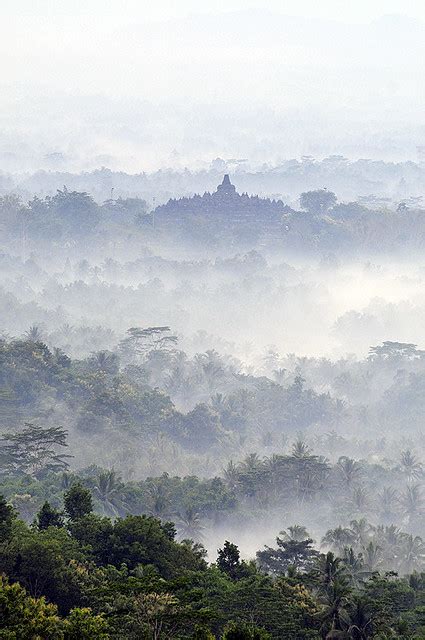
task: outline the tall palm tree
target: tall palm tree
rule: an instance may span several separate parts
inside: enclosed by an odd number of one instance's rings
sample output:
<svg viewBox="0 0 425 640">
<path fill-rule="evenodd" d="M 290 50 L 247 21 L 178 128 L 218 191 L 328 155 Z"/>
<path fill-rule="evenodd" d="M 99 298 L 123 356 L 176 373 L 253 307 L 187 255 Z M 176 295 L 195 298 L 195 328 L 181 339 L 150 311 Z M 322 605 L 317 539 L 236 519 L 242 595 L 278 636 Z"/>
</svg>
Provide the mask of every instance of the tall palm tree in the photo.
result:
<svg viewBox="0 0 425 640">
<path fill-rule="evenodd" d="M 417 536 L 407 535 L 403 535 L 403 542 L 400 550 L 401 560 L 401 569 L 403 573 L 411 573 L 415 570 L 419 570 L 423 571 L 425 560 L 425 545 L 421 537 Z"/>
<path fill-rule="evenodd" d="M 148 510 L 149 514 L 161 520 L 164 520 L 171 515 L 171 505 L 170 500 L 164 488 L 160 485 L 155 484 L 150 486 L 148 492 Z"/>
<path fill-rule="evenodd" d="M 310 448 L 305 441 L 300 438 L 298 438 L 295 442 L 292 447 L 292 451 L 291 453 L 292 457 L 299 459 L 300 458 L 305 458 L 310 456 L 311 452 Z"/>
<path fill-rule="evenodd" d="M 341 479 L 342 483 L 346 488 L 350 488 L 354 483 L 355 481 L 359 480 L 362 474 L 362 467 L 360 463 L 346 456 L 341 456 L 338 460 L 336 467 L 338 473 Z"/>
<path fill-rule="evenodd" d="M 317 559 L 314 566 L 313 573 L 319 586 L 319 591 L 325 591 L 339 578 L 343 579 L 346 574 L 342 559 L 336 556 L 333 552 L 330 551 L 325 554 L 321 554 Z"/>
<path fill-rule="evenodd" d="M 226 483 L 229 489 L 233 490 L 237 489 L 240 483 L 239 477 L 240 473 L 239 468 L 231 459 L 223 470 L 223 476 Z"/>
<path fill-rule="evenodd" d="M 408 521 L 409 526 L 411 526 L 415 520 L 421 516 L 423 512 L 423 497 L 421 488 L 419 484 L 408 485 L 402 493 L 400 497 L 400 501 L 403 512 Z"/>
<path fill-rule="evenodd" d="M 263 465 L 263 463 L 257 453 L 252 453 L 248 455 L 244 459 L 240 464 L 240 470 L 246 473 L 255 473 L 259 471 Z"/>
<path fill-rule="evenodd" d="M 408 482 L 419 479 L 423 474 L 423 466 L 421 462 L 416 458 L 409 448 L 401 453 L 400 463 L 401 469 L 404 475 L 406 475 Z"/>
<path fill-rule="evenodd" d="M 122 492 L 122 484 L 121 479 L 116 473 L 114 469 L 101 472 L 97 477 L 93 488 L 94 494 L 101 503 L 106 514 L 112 516 L 117 516 L 128 510 L 128 506 L 125 502 Z"/>
<path fill-rule="evenodd" d="M 397 490 L 391 487 L 384 487 L 377 497 L 379 510 L 380 510 L 380 520 L 389 523 L 394 521 L 397 515 L 399 495 Z"/>
<path fill-rule="evenodd" d="M 342 554 L 345 548 L 353 545 L 355 540 L 355 536 L 351 529 L 338 526 L 337 528 L 333 529 L 327 531 L 321 542 L 322 545 L 329 547 L 338 553 Z"/>
<path fill-rule="evenodd" d="M 24 336 L 27 341 L 31 342 L 42 342 L 44 338 L 42 330 L 39 326 L 35 325 L 33 325 L 25 332 Z"/>
<path fill-rule="evenodd" d="M 377 570 L 382 563 L 383 559 L 382 551 L 382 547 L 373 541 L 372 540 L 363 548 L 362 553 L 364 560 L 365 566 L 369 571 L 373 572 Z"/>
<path fill-rule="evenodd" d="M 350 521 L 350 528 L 354 535 L 354 543 L 359 546 L 363 546 L 367 541 L 370 535 L 373 531 L 373 526 L 369 524 L 365 518 L 361 518 L 360 520 L 354 520 Z"/>
<path fill-rule="evenodd" d="M 352 500 L 353 504 L 357 511 L 362 513 L 367 510 L 369 502 L 369 497 L 366 488 L 362 486 L 358 486 L 353 489 L 352 494 Z"/>
<path fill-rule="evenodd" d="M 301 542 L 310 539 L 310 535 L 307 530 L 305 526 L 299 525 L 294 525 L 287 527 L 287 529 L 280 532 L 279 535 L 280 538 L 286 541 L 293 540 Z"/>
<path fill-rule="evenodd" d="M 350 618 L 347 609 L 351 590 L 347 582 L 340 578 L 333 581 L 333 582 L 321 599 L 324 606 L 321 617 L 322 619 L 321 630 L 323 637 L 334 640 L 347 638 L 347 630 L 350 625 Z"/>
<path fill-rule="evenodd" d="M 202 523 L 199 513 L 192 507 L 187 507 L 178 516 L 178 528 L 181 539 L 190 539 L 196 542 L 201 542 L 204 538 L 202 533 L 205 528 Z"/>
<path fill-rule="evenodd" d="M 348 609 L 348 613 L 350 618 L 350 624 L 348 630 L 349 637 L 355 640 L 367 640 L 373 634 L 373 619 L 370 601 L 364 596 L 360 594 L 356 594 L 351 597 Z"/>
<path fill-rule="evenodd" d="M 371 573 L 365 566 L 362 553 L 356 554 L 352 547 L 344 548 L 343 563 L 349 582 L 352 587 L 357 588 L 370 577 Z"/>
</svg>

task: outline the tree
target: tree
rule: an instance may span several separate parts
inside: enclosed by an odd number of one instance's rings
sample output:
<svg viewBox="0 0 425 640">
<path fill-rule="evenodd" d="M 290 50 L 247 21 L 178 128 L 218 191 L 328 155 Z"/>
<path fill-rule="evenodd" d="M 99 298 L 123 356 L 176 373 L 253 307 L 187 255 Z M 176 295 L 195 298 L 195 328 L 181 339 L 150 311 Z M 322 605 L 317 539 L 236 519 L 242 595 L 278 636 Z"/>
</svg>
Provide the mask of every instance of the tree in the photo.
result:
<svg viewBox="0 0 425 640">
<path fill-rule="evenodd" d="M 57 606 L 53 603 L 47 603 L 44 597 L 35 598 L 28 595 L 26 591 L 19 583 L 9 584 L 8 579 L 0 575 L 0 637 L 9 640 L 34 640 L 39 638 L 54 640 L 106 640 L 110 637 L 107 631 L 108 627 L 106 621 L 102 615 L 94 615 L 90 608 L 74 608 L 64 620 L 59 617 Z"/>
<path fill-rule="evenodd" d="M 45 202 L 47 209 L 47 213 L 50 218 L 58 222 L 63 232 L 72 236 L 86 234 L 92 231 L 98 223 L 100 219 L 99 208 L 91 196 L 85 192 L 69 191 L 65 185 L 62 190 L 57 190 L 56 196 L 50 197 L 46 197 Z"/>
<path fill-rule="evenodd" d="M 282 539 L 286 541 L 293 540 L 299 542 L 304 541 L 310 538 L 310 536 L 305 526 L 299 525 L 293 525 L 288 527 L 285 531 L 280 531 L 279 535 Z"/>
<path fill-rule="evenodd" d="M 413 485 L 408 485 L 399 497 L 403 512 L 408 518 L 410 527 L 412 526 L 416 520 L 420 517 L 423 511 L 423 497 L 420 485 L 417 484 Z"/>
<path fill-rule="evenodd" d="M 25 428 L 21 432 L 5 434 L 0 441 L 0 455 L 3 460 L 5 473 L 16 474 L 28 474 L 36 477 L 42 472 L 51 471 L 55 472 L 64 470 L 70 466 L 65 459 L 73 457 L 71 456 L 57 453 L 58 447 L 66 447 L 67 431 L 59 427 L 49 427 L 45 428 L 31 423 L 25 423 Z"/>
<path fill-rule="evenodd" d="M 325 213 L 336 204 L 337 198 L 334 193 L 325 189 L 320 189 L 302 193 L 300 197 L 300 204 L 301 208 L 314 215 L 321 215 Z"/>
<path fill-rule="evenodd" d="M 102 472 L 97 476 L 94 488 L 94 495 L 101 503 L 106 514 L 116 516 L 129 509 L 125 502 L 122 491 L 122 484 L 121 479 L 116 473 L 114 469 Z"/>
<path fill-rule="evenodd" d="M 10 538 L 12 531 L 12 527 L 13 521 L 15 517 L 15 513 L 13 507 L 7 503 L 4 497 L 0 493 L 0 543 Z"/>
<path fill-rule="evenodd" d="M 217 566 L 220 570 L 227 574 L 231 579 L 235 580 L 242 576 L 243 566 L 240 560 L 240 552 L 238 546 L 226 540 L 222 548 L 218 549 Z"/>
<path fill-rule="evenodd" d="M 61 512 L 51 507 L 50 503 L 47 501 L 45 501 L 37 515 L 37 526 L 39 530 L 44 530 L 51 526 L 58 527 L 63 526 L 63 518 Z"/>
<path fill-rule="evenodd" d="M 17 583 L 9 584 L 7 578 L 0 575 L 0 636 L 5 639 L 16 640 L 34 640 L 34 638 L 48 638 L 60 640 L 63 636 L 61 630 L 61 622 L 55 604 L 48 604 L 43 597 L 38 599 L 30 597 L 24 588 Z"/>
<path fill-rule="evenodd" d="M 25 334 L 25 339 L 30 342 L 43 342 L 43 338 L 44 338 L 42 329 L 38 326 L 33 324 Z"/>
<path fill-rule="evenodd" d="M 318 552 L 312 548 L 313 540 L 309 538 L 300 541 L 291 539 L 287 541 L 277 536 L 276 540 L 277 544 L 277 548 L 266 546 L 264 550 L 256 552 L 257 562 L 261 569 L 273 575 L 285 575 L 292 567 L 299 571 L 307 571 L 312 568 L 315 559 L 318 555 Z"/>
<path fill-rule="evenodd" d="M 139 595 L 134 599 L 132 617 L 139 631 L 149 630 L 149 637 L 153 640 L 157 640 L 175 637 L 175 631 L 177 626 L 179 613 L 179 601 L 174 595 L 167 593 L 149 593 Z M 137 637 L 146 637 L 144 635 Z"/>
<path fill-rule="evenodd" d="M 424 355 L 424 351 L 418 350 L 416 344 L 412 343 L 406 343 L 390 341 L 385 341 L 380 345 L 372 346 L 370 347 L 368 359 L 373 360 L 379 359 L 386 360 L 413 360 L 418 359 Z"/>
<path fill-rule="evenodd" d="M 336 467 L 338 475 L 340 475 L 343 485 L 347 488 L 351 487 L 354 482 L 359 479 L 362 473 L 362 468 L 360 463 L 346 456 L 341 456 L 338 460 Z"/>
<path fill-rule="evenodd" d="M 145 360 L 150 353 L 155 352 L 168 352 L 173 351 L 178 341 L 178 337 L 172 334 L 169 326 L 147 327 L 146 328 L 132 327 L 127 330 L 127 335 L 125 339 L 120 342 L 120 349 L 123 355 L 129 359 L 133 359 L 135 355 Z"/>
<path fill-rule="evenodd" d="M 90 608 L 85 607 L 83 608 L 73 608 L 63 623 L 65 640 L 108 640 L 110 636 L 108 632 L 108 625 L 103 615 L 94 615 Z"/>
<path fill-rule="evenodd" d="M 94 353 L 91 355 L 88 361 L 90 365 L 94 371 L 99 372 L 110 375 L 117 375 L 119 368 L 119 360 L 118 355 L 114 353 L 106 350 L 102 350 Z"/>
<path fill-rule="evenodd" d="M 74 483 L 64 496 L 64 504 L 65 512 L 72 522 L 91 513 L 93 509 L 92 497 L 90 491 L 79 483 Z"/>
<path fill-rule="evenodd" d="M 195 541 L 202 541 L 203 537 L 202 533 L 205 528 L 202 523 L 201 517 L 194 507 L 190 506 L 179 514 L 179 523 L 180 539 L 191 539 Z"/>
<path fill-rule="evenodd" d="M 263 629 L 251 624 L 232 622 L 225 627 L 222 640 L 270 640 L 272 636 Z"/>
<path fill-rule="evenodd" d="M 355 541 L 355 534 L 351 529 L 344 527 L 339 526 L 334 529 L 328 530 L 325 535 L 322 539 L 322 545 L 325 545 L 330 548 L 339 553 L 342 553 L 346 547 L 349 547 L 353 545 Z"/>
<path fill-rule="evenodd" d="M 401 452 L 400 462 L 402 471 L 406 476 L 409 482 L 419 478 L 423 475 L 422 465 L 410 450 L 406 450 Z"/>
</svg>

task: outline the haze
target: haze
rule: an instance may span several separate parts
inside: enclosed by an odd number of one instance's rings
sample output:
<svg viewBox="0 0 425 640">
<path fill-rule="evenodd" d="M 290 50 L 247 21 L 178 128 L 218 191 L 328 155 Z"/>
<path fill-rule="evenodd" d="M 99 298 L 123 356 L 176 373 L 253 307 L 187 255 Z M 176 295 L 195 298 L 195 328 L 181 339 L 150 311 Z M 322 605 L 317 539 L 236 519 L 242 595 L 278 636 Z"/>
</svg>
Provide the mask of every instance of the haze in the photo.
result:
<svg viewBox="0 0 425 640">
<path fill-rule="evenodd" d="M 347 3 L 323 2 L 318 9 L 313 2 L 208 2 L 156 3 L 155 10 L 146 2 L 23 2 L 2 2 L 0 52 L 2 58 L 0 147 L 4 169 L 14 171 L 61 168 L 77 171 L 101 166 L 136 172 L 164 167 L 202 167 L 214 157 L 244 158 L 257 165 L 310 154 L 319 157 L 338 152 L 351 158 L 366 157 L 391 160 L 418 159 L 417 147 L 424 144 L 422 76 L 425 44 L 425 11 L 419 2 L 401 2 Z"/>
</svg>

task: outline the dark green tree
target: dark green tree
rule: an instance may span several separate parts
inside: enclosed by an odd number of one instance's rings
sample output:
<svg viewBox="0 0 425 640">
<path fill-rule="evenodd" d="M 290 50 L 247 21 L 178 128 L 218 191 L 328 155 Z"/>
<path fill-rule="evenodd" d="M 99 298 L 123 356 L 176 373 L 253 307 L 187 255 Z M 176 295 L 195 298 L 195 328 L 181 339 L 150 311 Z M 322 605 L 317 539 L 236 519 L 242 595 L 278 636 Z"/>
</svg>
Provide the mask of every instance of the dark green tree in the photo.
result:
<svg viewBox="0 0 425 640">
<path fill-rule="evenodd" d="M 272 636 L 263 629 L 256 626 L 245 623 L 232 622 L 227 625 L 222 636 L 223 640 L 270 640 Z"/>
<path fill-rule="evenodd" d="M 3 495 L 0 494 L 0 543 L 10 538 L 12 531 L 12 526 L 15 515 L 13 507 L 7 503 Z"/>
<path fill-rule="evenodd" d="M 63 518 L 62 513 L 58 510 L 52 507 L 48 501 L 45 501 L 37 515 L 36 523 L 39 530 L 44 530 L 51 526 L 59 527 L 63 526 Z"/>
<path fill-rule="evenodd" d="M 227 574 L 230 578 L 235 579 L 240 578 L 241 569 L 240 552 L 238 546 L 226 540 L 222 548 L 218 549 L 217 565 L 220 570 Z"/>
<path fill-rule="evenodd" d="M 70 489 L 64 494 L 64 506 L 65 512 L 72 522 L 91 513 L 93 509 L 92 497 L 90 491 L 79 482 L 72 485 Z"/>
</svg>

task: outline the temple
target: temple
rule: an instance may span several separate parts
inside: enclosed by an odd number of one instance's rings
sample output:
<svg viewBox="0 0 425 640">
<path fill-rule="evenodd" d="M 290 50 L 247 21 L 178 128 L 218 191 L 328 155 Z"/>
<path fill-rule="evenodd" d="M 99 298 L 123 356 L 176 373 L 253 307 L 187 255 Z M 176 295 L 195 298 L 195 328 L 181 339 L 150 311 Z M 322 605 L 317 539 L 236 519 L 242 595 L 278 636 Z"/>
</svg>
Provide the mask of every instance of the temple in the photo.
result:
<svg viewBox="0 0 425 640">
<path fill-rule="evenodd" d="M 281 223 L 283 215 L 291 210 L 280 200 L 273 200 L 256 196 L 251 196 L 246 193 L 238 194 L 227 173 L 221 182 L 213 193 L 206 192 L 202 195 L 169 200 L 166 204 L 159 206 L 155 211 L 155 219 L 158 225 L 177 226 L 184 226 L 201 222 L 207 225 L 219 226 L 225 228 L 239 226 L 246 224 L 253 226 L 267 227 Z"/>
<path fill-rule="evenodd" d="M 225 174 L 222 182 L 217 188 L 215 194 L 217 196 L 224 196 L 222 197 L 232 196 L 236 194 L 236 189 L 234 185 L 230 181 L 229 175 Z"/>
</svg>

